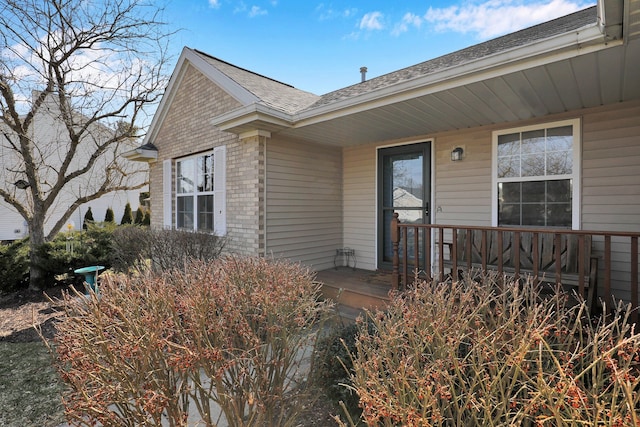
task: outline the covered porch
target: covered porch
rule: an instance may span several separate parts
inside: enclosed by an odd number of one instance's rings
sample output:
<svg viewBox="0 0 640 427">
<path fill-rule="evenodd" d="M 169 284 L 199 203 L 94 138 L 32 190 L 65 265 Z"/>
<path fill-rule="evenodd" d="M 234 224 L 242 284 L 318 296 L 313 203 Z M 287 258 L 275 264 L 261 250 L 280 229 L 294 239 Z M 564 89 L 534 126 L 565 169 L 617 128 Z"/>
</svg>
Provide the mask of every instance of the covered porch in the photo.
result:
<svg viewBox="0 0 640 427">
<path fill-rule="evenodd" d="M 574 291 L 588 302 L 593 311 L 609 310 L 615 302 L 621 300 L 630 304 L 633 310 L 632 321 L 638 322 L 639 246 L 640 232 L 618 232 L 583 230 L 488 227 L 455 225 L 401 223 L 396 213 L 392 221 L 390 234 L 393 248 L 392 271 L 374 271 L 343 267 L 317 272 L 317 280 L 323 283 L 323 294 L 348 309 L 382 308 L 389 299 L 388 293 L 412 281 L 416 271 L 426 278 L 436 280 L 456 280 L 469 272 L 496 272 L 500 278 L 506 275 L 517 279 L 531 276 L 547 283 L 560 285 L 570 292 Z"/>
</svg>

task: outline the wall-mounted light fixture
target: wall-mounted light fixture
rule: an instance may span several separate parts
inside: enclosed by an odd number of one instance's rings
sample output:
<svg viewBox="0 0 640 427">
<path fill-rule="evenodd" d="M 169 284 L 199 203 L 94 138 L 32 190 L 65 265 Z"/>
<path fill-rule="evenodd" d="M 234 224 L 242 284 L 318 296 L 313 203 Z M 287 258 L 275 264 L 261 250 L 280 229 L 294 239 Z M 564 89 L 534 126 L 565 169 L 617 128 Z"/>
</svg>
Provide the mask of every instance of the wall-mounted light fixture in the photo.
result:
<svg viewBox="0 0 640 427">
<path fill-rule="evenodd" d="M 17 181 L 13 184 L 19 189 L 24 190 L 31 186 L 30 185 L 26 180 L 21 179 Z"/>
<path fill-rule="evenodd" d="M 464 151 L 462 147 L 457 147 L 451 151 L 451 161 L 458 161 L 462 160 Z"/>
</svg>

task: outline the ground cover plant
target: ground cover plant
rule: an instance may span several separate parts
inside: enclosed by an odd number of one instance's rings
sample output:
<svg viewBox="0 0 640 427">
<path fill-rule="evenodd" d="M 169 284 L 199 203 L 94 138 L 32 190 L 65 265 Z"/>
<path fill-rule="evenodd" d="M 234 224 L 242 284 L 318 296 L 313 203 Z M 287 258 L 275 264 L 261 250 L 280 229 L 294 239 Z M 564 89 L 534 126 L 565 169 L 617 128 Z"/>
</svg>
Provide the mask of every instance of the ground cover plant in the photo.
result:
<svg viewBox="0 0 640 427">
<path fill-rule="evenodd" d="M 362 319 L 353 357 L 352 386 L 359 396 L 363 422 L 371 426 L 640 426 L 640 337 L 626 322 L 627 312 L 620 306 L 618 312 L 609 318 L 596 320 L 588 318 L 585 304 L 567 306 L 568 296 L 561 292 L 542 298 L 538 284 L 531 281 L 521 284 L 512 282 L 500 287 L 496 281 L 486 279 L 481 283 L 468 280 L 457 283 L 417 282 L 414 288 L 395 296 L 385 312 L 369 313 L 368 317 L 375 327 L 367 326 Z"/>
<path fill-rule="evenodd" d="M 74 425 L 93 425 L 97 422 L 105 426 L 163 425 L 182 426 L 196 419 L 213 426 L 223 417 L 230 426 L 293 425 L 302 408 L 295 406 L 304 390 L 299 374 L 305 360 L 304 351 L 311 351 L 315 339 L 314 326 L 331 312 L 330 304 L 319 300 L 319 287 L 309 272 L 298 265 L 261 258 L 241 258 L 231 257 L 210 262 L 194 261 L 181 268 L 162 273 L 147 272 L 136 275 L 107 275 L 102 278 L 100 293 L 83 299 L 68 294 L 62 303 L 64 314 L 58 322 L 54 348 L 59 372 L 69 391 L 63 395 L 67 419 Z M 220 407 L 221 415 L 214 410 Z"/>
</svg>

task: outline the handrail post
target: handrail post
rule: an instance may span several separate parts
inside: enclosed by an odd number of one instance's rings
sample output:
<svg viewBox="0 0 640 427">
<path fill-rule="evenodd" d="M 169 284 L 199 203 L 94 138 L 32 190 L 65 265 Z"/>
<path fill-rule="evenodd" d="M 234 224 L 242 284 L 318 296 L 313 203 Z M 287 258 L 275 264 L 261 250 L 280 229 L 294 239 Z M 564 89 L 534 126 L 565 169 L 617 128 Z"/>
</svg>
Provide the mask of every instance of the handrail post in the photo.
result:
<svg viewBox="0 0 640 427">
<path fill-rule="evenodd" d="M 399 286 L 399 224 L 400 222 L 398 213 L 394 211 L 390 226 L 391 228 L 390 233 L 392 246 L 393 250 L 392 265 L 392 286 L 393 290 L 398 290 Z"/>
</svg>

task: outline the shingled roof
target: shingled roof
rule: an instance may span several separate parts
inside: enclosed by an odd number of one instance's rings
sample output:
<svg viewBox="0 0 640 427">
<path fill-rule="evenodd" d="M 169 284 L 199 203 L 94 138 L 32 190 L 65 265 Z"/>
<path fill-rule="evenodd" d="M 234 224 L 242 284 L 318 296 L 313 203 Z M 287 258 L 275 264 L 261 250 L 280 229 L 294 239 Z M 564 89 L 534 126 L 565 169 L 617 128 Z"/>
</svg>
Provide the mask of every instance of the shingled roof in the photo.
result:
<svg viewBox="0 0 640 427">
<path fill-rule="evenodd" d="M 197 50 L 192 51 L 257 98 L 259 103 L 287 114 L 295 114 L 353 98 L 398 84 L 444 71 L 504 52 L 522 47 L 528 44 L 597 24 L 597 8 L 593 6 L 566 16 L 515 32 L 430 60 L 319 96 L 296 88 L 292 86 L 234 65 Z"/>
<path fill-rule="evenodd" d="M 411 80 L 458 66 L 499 53 L 524 46 L 530 43 L 558 35 L 577 30 L 586 26 L 593 26 L 597 21 L 597 14 L 596 5 L 583 10 L 531 27 L 512 33 L 433 59 L 341 89 L 326 94 L 306 109 L 311 109 L 358 96 L 402 82 Z"/>
<path fill-rule="evenodd" d="M 259 99 L 261 103 L 281 111 L 291 114 L 304 109 L 320 99 L 318 95 L 297 89 L 292 86 L 242 68 L 236 66 L 197 50 L 193 50 L 199 55 L 208 63 L 215 67 L 245 89 L 250 92 Z"/>
</svg>

